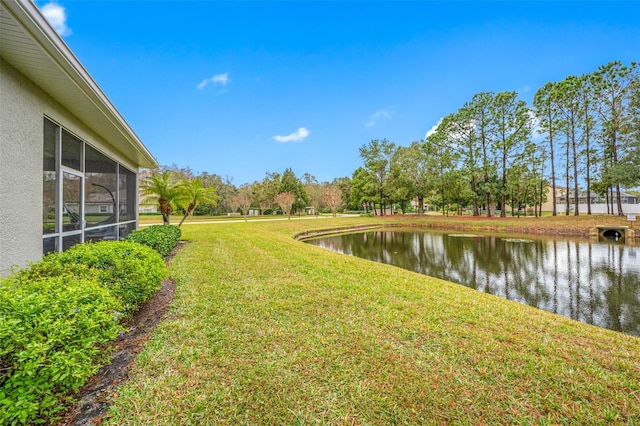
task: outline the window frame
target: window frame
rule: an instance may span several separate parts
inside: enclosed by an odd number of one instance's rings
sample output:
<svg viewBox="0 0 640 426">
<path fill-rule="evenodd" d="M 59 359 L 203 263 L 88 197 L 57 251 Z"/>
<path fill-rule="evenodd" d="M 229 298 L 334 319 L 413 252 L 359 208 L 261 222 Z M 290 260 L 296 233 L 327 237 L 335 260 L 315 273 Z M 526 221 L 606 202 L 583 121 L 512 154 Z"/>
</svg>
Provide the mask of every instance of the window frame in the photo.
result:
<svg viewBox="0 0 640 426">
<path fill-rule="evenodd" d="M 135 194 L 126 194 L 126 198 L 133 196 L 137 200 L 137 173 L 133 171 L 99 149 L 76 135 L 51 118 L 44 116 L 43 129 L 50 123 L 55 127 L 55 182 L 53 186 L 55 190 L 55 230 L 51 233 L 44 233 L 44 227 L 49 213 L 43 211 L 43 253 L 47 254 L 53 251 L 63 251 L 66 238 L 80 236 L 78 243 L 86 242 L 87 234 L 107 228 L 114 228 L 114 239 L 121 239 L 132 230 L 137 229 L 138 220 L 137 207 L 137 202 L 132 203 L 134 210 L 133 219 L 120 221 L 120 181 L 121 167 L 127 175 L 127 179 L 134 178 Z M 115 163 L 115 201 L 114 222 L 109 224 L 88 226 L 86 220 L 86 195 L 85 191 L 86 171 L 86 156 L 87 146 Z M 65 230 L 64 225 L 65 208 L 64 203 L 64 180 L 65 173 L 80 178 L 79 203 L 79 229 Z M 66 132 L 81 142 L 80 157 L 80 170 L 67 166 L 62 165 L 63 142 L 62 138 L 63 132 Z M 44 203 L 45 189 L 43 183 L 43 210 L 50 205 Z M 43 130 L 43 146 L 48 143 Z M 52 244 L 53 250 L 47 251 L 47 243 Z M 43 178 L 46 171 L 43 163 Z"/>
</svg>

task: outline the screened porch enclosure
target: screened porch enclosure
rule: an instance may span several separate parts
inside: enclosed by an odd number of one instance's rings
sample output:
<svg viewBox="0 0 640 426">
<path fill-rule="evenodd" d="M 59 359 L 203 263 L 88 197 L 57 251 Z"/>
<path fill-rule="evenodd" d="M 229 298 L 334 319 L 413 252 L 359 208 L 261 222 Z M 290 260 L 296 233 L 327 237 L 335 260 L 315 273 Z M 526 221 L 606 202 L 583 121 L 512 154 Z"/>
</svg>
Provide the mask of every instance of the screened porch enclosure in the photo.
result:
<svg viewBox="0 0 640 426">
<path fill-rule="evenodd" d="M 65 250 L 75 244 L 88 241 L 109 240 L 121 239 L 136 228 L 136 174 L 72 134 L 50 119 L 44 118 L 43 199 L 43 253 Z"/>
</svg>

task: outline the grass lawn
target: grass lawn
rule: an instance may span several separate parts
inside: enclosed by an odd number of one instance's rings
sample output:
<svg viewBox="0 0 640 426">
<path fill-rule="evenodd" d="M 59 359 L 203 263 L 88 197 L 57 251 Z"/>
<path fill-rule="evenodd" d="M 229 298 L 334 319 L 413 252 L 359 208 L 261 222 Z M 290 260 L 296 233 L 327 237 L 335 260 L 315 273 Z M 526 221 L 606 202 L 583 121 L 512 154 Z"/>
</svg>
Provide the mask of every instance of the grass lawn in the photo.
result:
<svg viewBox="0 0 640 426">
<path fill-rule="evenodd" d="M 232 216 L 210 216 L 206 215 L 202 216 L 189 216 L 185 221 L 186 224 L 192 223 L 216 221 L 228 222 L 237 221 L 245 221 L 245 217 L 237 214 Z M 163 223 L 162 216 L 158 214 L 156 215 L 141 215 L 138 222 L 142 225 L 154 225 Z M 249 221 L 265 219 L 287 219 L 287 216 L 279 215 L 269 215 L 261 216 L 258 215 L 254 216 L 247 216 L 246 220 Z M 182 215 L 171 215 L 171 224 L 177 226 L 182 219 Z"/>
<path fill-rule="evenodd" d="M 138 358 L 128 382 L 120 388 L 105 425 L 160 425 L 401 424 L 640 424 L 640 339 L 574 321 L 460 286 L 386 265 L 338 254 L 294 240 L 294 234 L 314 229 L 381 222 L 373 218 L 341 218 L 312 221 L 249 222 L 183 226 L 183 238 L 190 241 L 171 263 L 170 271 L 177 283 L 176 298 L 167 319 L 160 324 Z M 477 221 L 477 228 L 517 226 L 503 221 Z"/>
</svg>

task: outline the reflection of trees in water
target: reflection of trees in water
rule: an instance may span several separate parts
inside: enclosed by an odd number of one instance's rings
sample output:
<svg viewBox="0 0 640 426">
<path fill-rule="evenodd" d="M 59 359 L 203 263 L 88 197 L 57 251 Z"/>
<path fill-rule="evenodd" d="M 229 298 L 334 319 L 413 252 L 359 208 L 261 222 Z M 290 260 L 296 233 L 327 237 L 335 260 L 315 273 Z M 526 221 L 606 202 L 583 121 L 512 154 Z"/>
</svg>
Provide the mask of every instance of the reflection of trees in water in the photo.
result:
<svg viewBox="0 0 640 426">
<path fill-rule="evenodd" d="M 513 300 L 584 322 L 640 336 L 640 270 L 628 269 L 625 255 L 631 248 L 620 245 L 592 244 L 587 242 L 538 240 L 531 242 L 511 242 L 494 236 L 478 237 L 457 237 L 435 232 L 372 231 L 365 233 L 333 236 L 314 241 L 318 245 L 336 251 L 400 267 L 461 284 L 485 292 Z"/>
<path fill-rule="evenodd" d="M 609 284 L 603 293 L 606 303 L 607 311 L 602 315 L 607 327 L 628 333 L 639 335 L 640 321 L 640 272 L 625 273 L 624 256 L 624 246 L 609 245 L 607 255 L 607 261 L 594 265 L 594 271 L 601 279 Z"/>
<path fill-rule="evenodd" d="M 540 278 L 544 275 L 546 259 L 545 255 L 547 248 L 542 241 L 509 243 L 503 240 L 503 245 L 505 252 L 510 253 L 511 258 L 506 264 L 510 268 L 511 274 L 504 281 L 505 286 L 512 289 L 512 293 L 506 295 L 507 298 L 538 307 L 545 306 L 552 306 L 553 294 L 545 284 L 544 280 Z"/>
</svg>

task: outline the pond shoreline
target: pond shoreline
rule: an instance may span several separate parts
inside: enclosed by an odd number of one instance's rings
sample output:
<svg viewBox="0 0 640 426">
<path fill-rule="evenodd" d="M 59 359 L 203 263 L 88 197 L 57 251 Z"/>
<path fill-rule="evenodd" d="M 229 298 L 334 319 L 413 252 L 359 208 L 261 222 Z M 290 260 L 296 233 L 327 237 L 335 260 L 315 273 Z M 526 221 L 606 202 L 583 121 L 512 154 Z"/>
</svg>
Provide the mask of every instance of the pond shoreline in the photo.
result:
<svg viewBox="0 0 640 426">
<path fill-rule="evenodd" d="M 628 226 L 635 231 L 635 241 L 628 241 L 632 243 L 640 243 L 640 228 L 627 221 L 626 217 L 604 215 L 578 216 L 514 217 L 458 216 L 426 216 L 404 215 L 379 217 L 384 222 L 389 222 L 384 226 L 393 227 L 400 226 L 410 228 L 423 228 L 443 230 L 462 231 L 493 232 L 504 234 L 531 235 L 585 238 L 589 238 L 591 230 L 598 226 Z"/>
<path fill-rule="evenodd" d="M 535 234 L 525 239 L 523 235 L 480 231 L 453 232 L 449 229 L 405 226 L 387 226 L 358 232 L 329 233 L 309 239 L 304 242 L 336 252 L 402 268 L 424 275 L 444 280 L 586 323 L 640 337 L 640 318 L 632 314 L 640 309 L 640 295 L 636 291 L 640 272 L 636 265 L 634 247 L 627 243 L 613 240 L 595 241 L 585 237 Z"/>
<path fill-rule="evenodd" d="M 620 226 L 621 220 L 617 217 L 612 218 L 607 216 L 600 217 L 598 223 L 603 225 L 595 225 L 593 219 L 583 226 L 578 223 L 586 221 L 575 220 L 578 224 L 568 226 L 555 223 L 549 223 L 543 218 L 528 217 L 516 218 L 457 216 L 440 217 L 405 215 L 403 216 L 391 216 L 375 217 L 381 221 L 375 224 L 352 226 L 345 226 L 316 229 L 302 232 L 294 235 L 294 239 L 301 241 L 324 236 L 336 234 L 367 231 L 384 228 L 420 228 L 444 231 L 470 231 L 486 233 L 495 232 L 501 236 L 510 235 L 521 235 L 589 239 L 591 230 L 597 226 L 607 225 Z M 627 244 L 640 244 L 640 232 L 636 231 L 634 240 L 627 240 Z M 533 221 L 530 223 L 520 223 L 524 221 Z"/>
</svg>

